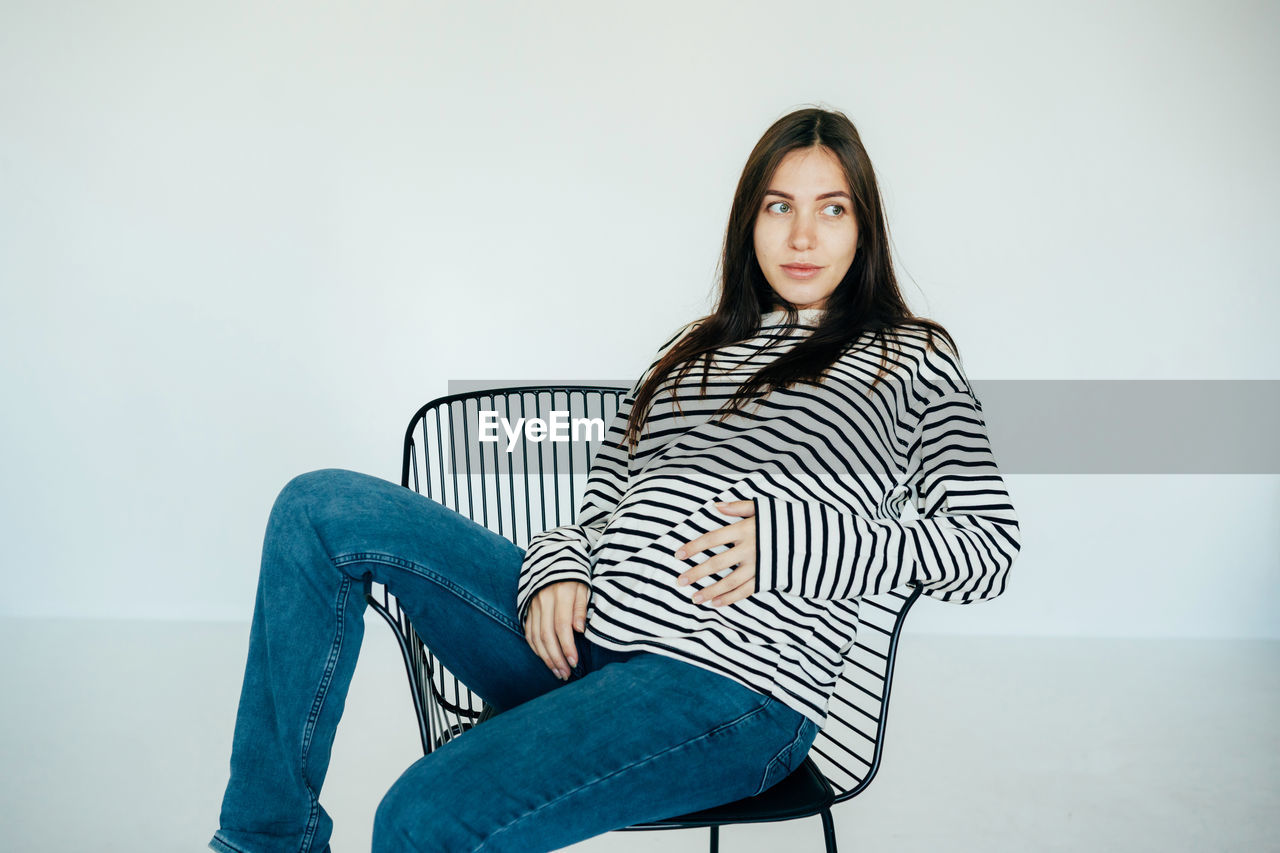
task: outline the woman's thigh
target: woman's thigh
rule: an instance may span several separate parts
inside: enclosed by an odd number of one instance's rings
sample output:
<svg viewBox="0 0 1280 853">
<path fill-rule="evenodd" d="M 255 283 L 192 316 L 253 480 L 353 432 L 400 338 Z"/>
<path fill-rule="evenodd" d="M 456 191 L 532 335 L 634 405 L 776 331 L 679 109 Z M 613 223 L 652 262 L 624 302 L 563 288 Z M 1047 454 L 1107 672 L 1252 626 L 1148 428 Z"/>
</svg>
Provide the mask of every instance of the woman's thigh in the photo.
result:
<svg viewBox="0 0 1280 853">
<path fill-rule="evenodd" d="M 497 710 L 513 707 L 562 684 L 528 646 L 515 611 L 517 584 L 524 551 L 510 541 L 440 503 L 394 483 L 362 473 L 340 469 L 323 469 L 295 477 L 280 496 L 292 518 L 305 517 L 333 565 L 352 577 L 367 577 L 386 586 L 409 616 L 414 629 L 446 668 Z"/>
<path fill-rule="evenodd" d="M 779 762 L 794 768 L 808 751 L 817 727 L 793 709 L 713 672 L 665 656 L 643 653 L 608 665 L 490 719 L 409 766 L 385 796 L 375 818 L 374 851 L 519 851 L 525 853 L 553 850 L 614 829 L 683 814 L 750 796 L 783 777 Z"/>
</svg>

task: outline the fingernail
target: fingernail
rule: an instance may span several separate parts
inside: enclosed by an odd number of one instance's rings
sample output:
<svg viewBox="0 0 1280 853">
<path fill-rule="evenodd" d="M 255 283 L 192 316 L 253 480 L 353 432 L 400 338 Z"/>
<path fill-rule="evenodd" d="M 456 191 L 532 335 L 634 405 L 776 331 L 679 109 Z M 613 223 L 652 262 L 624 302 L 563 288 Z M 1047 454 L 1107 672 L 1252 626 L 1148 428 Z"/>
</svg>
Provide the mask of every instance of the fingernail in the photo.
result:
<svg viewBox="0 0 1280 853">
<path fill-rule="evenodd" d="M 582 631 L 585 629 L 584 621 L 580 620 L 576 622 L 576 626 L 577 630 Z"/>
<path fill-rule="evenodd" d="M 577 661 L 575 657 L 569 657 L 568 659 L 568 663 L 569 663 L 571 667 L 577 665 Z"/>
<path fill-rule="evenodd" d="M 692 599 L 694 603 L 699 603 L 703 600 L 701 594 L 695 594 Z"/>
<path fill-rule="evenodd" d="M 686 558 L 686 552 L 682 549 L 675 551 L 675 556 L 680 559 Z"/>
<path fill-rule="evenodd" d="M 686 585 L 689 583 L 689 579 L 683 575 L 678 578 L 678 585 Z"/>
</svg>

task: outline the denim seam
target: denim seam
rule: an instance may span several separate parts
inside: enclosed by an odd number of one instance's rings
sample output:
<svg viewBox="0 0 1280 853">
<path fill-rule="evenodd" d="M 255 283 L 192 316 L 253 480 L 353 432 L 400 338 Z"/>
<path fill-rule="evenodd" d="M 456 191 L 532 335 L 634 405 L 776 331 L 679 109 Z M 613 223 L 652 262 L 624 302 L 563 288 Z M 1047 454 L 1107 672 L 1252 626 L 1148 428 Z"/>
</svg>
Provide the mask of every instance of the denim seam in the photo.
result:
<svg viewBox="0 0 1280 853">
<path fill-rule="evenodd" d="M 220 853 L 245 853 L 240 849 L 220 838 L 215 833 L 214 837 L 210 841 L 209 846 Z"/>
<path fill-rule="evenodd" d="M 766 697 L 760 705 L 744 713 L 737 718 L 691 738 L 584 783 L 536 807 L 503 826 L 482 841 L 470 853 L 477 853 L 494 838 L 544 809 L 619 774 L 633 769 L 677 750 L 685 748 L 721 732 L 726 731 L 741 724 L 749 718 L 759 714 L 770 706 L 775 700 L 771 697 Z"/>
<path fill-rule="evenodd" d="M 759 789 L 751 796 L 757 796 L 765 790 L 771 774 L 780 762 L 786 767 L 791 755 L 803 737 L 806 719 L 802 720 L 797 729 L 796 735 L 790 743 L 768 764 Z"/>
<path fill-rule="evenodd" d="M 351 563 L 362 562 L 378 563 L 395 566 L 409 570 L 447 590 L 484 613 L 519 636 L 524 637 L 522 628 L 506 619 L 501 612 L 494 609 L 483 600 L 472 595 L 463 587 L 437 574 L 425 566 L 391 555 L 369 552 L 361 552 L 332 557 L 333 566 L 340 568 Z"/>
<path fill-rule="evenodd" d="M 341 652 L 345 633 L 345 610 L 353 580 L 344 574 L 338 593 L 336 604 L 335 635 L 325 669 L 312 706 L 303 735 L 301 772 L 303 780 L 307 780 L 307 767 L 310 747 L 318 723 L 318 719 L 330 687 L 338 658 Z M 319 808 L 318 798 L 308 784 L 308 795 L 311 800 L 310 813 L 307 826 L 303 836 L 302 851 L 310 850 L 314 835 L 318 828 Z"/>
</svg>

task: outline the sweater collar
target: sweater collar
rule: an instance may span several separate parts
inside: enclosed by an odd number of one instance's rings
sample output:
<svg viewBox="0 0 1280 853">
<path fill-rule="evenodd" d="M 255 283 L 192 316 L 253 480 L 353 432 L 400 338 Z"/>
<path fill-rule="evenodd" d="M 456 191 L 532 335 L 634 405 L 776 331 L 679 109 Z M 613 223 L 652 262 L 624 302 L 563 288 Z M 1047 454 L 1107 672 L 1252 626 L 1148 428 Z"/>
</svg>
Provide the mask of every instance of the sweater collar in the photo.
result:
<svg viewBox="0 0 1280 853">
<path fill-rule="evenodd" d="M 797 311 L 796 325 L 816 327 L 820 321 L 825 311 L 823 308 L 808 308 Z M 776 310 L 761 315 L 761 327 L 779 326 L 786 324 L 786 312 L 782 310 Z"/>
</svg>

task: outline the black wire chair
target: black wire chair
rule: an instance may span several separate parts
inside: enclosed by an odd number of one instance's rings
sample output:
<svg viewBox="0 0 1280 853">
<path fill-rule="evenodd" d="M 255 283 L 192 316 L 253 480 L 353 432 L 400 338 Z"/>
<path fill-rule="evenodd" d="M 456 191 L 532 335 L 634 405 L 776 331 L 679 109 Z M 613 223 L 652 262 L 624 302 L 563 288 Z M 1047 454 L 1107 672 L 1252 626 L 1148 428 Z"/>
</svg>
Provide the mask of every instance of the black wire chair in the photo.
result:
<svg viewBox="0 0 1280 853">
<path fill-rule="evenodd" d="M 412 417 L 404 439 L 402 485 L 442 503 L 524 547 L 537 531 L 572 522 L 600 436 L 570 441 L 529 441 L 522 432 L 508 452 L 508 436 L 498 429 L 499 442 L 478 442 L 481 411 L 492 412 L 514 424 L 517 418 L 550 418 L 552 411 L 565 412 L 566 430 L 578 419 L 599 418 L 606 431 L 628 389 L 599 386 L 523 386 L 450 395 L 429 402 Z M 831 807 L 861 793 L 871 783 L 880 763 L 897 642 L 907 613 L 921 593 L 914 584 L 858 601 L 859 631 L 829 705 L 829 716 L 802 765 L 785 779 L 756 796 L 706 810 L 624 828 L 628 830 L 710 828 L 710 853 L 717 853 L 721 825 L 779 821 L 821 815 L 827 853 L 837 850 Z M 413 629 L 407 615 L 386 587 L 366 580 L 365 599 L 390 624 L 402 649 L 425 754 L 491 716 L 491 709 L 438 662 Z"/>
</svg>

